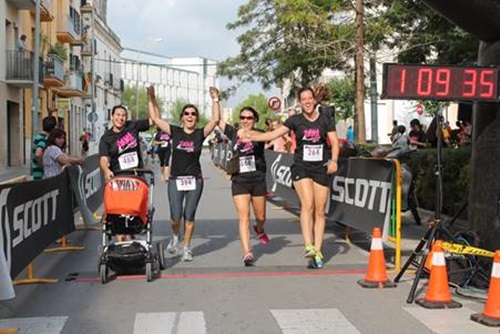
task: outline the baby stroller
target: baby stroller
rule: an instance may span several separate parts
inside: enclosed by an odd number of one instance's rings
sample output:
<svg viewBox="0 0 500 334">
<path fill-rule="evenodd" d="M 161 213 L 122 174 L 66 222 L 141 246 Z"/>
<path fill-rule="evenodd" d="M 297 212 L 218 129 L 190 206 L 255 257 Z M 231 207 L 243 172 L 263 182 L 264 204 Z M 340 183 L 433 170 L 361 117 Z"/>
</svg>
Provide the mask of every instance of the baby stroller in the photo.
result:
<svg viewBox="0 0 500 334">
<path fill-rule="evenodd" d="M 104 189 L 104 212 L 102 218 L 103 227 L 102 238 L 102 251 L 99 264 L 99 273 L 103 284 L 108 281 L 109 268 L 116 273 L 131 272 L 145 272 L 148 283 L 153 280 L 153 268 L 165 269 L 164 250 L 163 242 L 158 242 L 154 247 L 152 239 L 152 224 L 154 212 L 153 201 L 154 174 L 151 170 L 139 169 L 134 171 L 136 175 L 131 175 L 129 170 L 125 176 L 124 172 L 115 173 L 115 177 L 106 182 Z M 113 235 L 131 235 L 134 240 L 118 242 L 113 241 Z M 146 240 L 135 239 L 136 234 L 146 234 Z"/>
</svg>

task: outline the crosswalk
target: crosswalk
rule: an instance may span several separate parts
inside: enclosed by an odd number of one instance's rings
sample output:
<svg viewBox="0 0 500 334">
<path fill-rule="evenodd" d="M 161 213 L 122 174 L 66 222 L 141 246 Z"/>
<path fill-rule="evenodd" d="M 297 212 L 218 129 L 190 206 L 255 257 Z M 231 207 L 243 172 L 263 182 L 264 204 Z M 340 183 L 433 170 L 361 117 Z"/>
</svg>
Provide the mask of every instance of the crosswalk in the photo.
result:
<svg viewBox="0 0 500 334">
<path fill-rule="evenodd" d="M 280 330 L 284 334 L 357 334 L 362 333 L 337 308 L 328 308 L 324 309 L 274 309 L 269 311 Z M 206 323 L 204 313 L 200 311 L 190 312 L 170 312 L 136 313 L 133 329 L 129 333 L 138 334 L 211 334 Z M 453 310 L 430 310 L 417 307 L 403 307 L 404 310 L 432 332 L 439 334 L 464 333 L 485 334 L 498 333 L 498 329 L 483 326 L 469 320 L 469 315 L 475 312 L 466 307 Z M 69 328 L 64 328 L 68 320 L 64 315 L 57 317 L 40 317 L 4 319 L 0 320 L 0 334 L 6 329 L 17 329 L 18 334 L 59 334 L 65 329 L 65 332 L 76 332 Z M 228 328 L 228 333 L 232 332 Z"/>
</svg>

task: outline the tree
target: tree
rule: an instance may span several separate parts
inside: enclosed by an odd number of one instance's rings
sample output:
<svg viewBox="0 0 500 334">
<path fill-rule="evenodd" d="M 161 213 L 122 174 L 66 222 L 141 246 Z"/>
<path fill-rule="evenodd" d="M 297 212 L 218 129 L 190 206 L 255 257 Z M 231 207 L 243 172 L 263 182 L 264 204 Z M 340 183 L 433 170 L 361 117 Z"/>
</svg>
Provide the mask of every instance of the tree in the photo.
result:
<svg viewBox="0 0 500 334">
<path fill-rule="evenodd" d="M 398 57 L 398 62 L 415 63 L 467 64 L 476 62 L 479 42 L 476 38 L 455 25 L 428 6 L 423 1 L 405 0 L 376 0 L 387 9 L 380 15 L 391 29 L 391 38 L 386 38 L 387 46 L 391 49 L 399 50 Z"/>
<path fill-rule="evenodd" d="M 346 31 L 341 27 L 333 26 L 330 21 L 331 9 L 336 1 L 330 0 L 315 1 L 293 0 L 251 0 L 245 5 L 240 6 L 238 14 L 238 20 L 227 25 L 229 30 L 244 28 L 249 29 L 238 36 L 237 40 L 240 45 L 240 54 L 234 57 L 230 57 L 218 64 L 218 73 L 231 79 L 237 79 L 248 82 L 258 81 L 264 88 L 268 88 L 273 84 L 279 86 L 287 79 L 291 81 L 293 94 L 301 87 L 313 84 L 325 68 L 342 68 L 345 64 L 344 50 L 353 46 L 344 44 Z M 331 49 L 342 50 L 342 52 L 332 52 Z"/>
<path fill-rule="evenodd" d="M 136 107 L 137 103 L 136 100 L 138 96 L 139 119 L 149 118 L 148 103 L 148 99 L 146 89 L 139 89 L 138 93 L 135 86 L 125 86 L 124 92 L 122 94 L 122 104 L 126 106 L 129 110 L 129 118 L 136 118 Z M 163 108 L 164 104 L 161 99 L 157 99 L 158 105 L 161 111 Z"/>
<path fill-rule="evenodd" d="M 336 119 L 345 120 L 349 119 L 354 117 L 355 107 L 355 87 L 353 78 L 351 76 L 347 76 L 342 78 L 336 78 L 329 81 L 326 86 L 331 96 L 329 102 L 335 106 L 335 113 Z"/>
<path fill-rule="evenodd" d="M 254 108 L 258 112 L 259 116 L 259 120 L 255 127 L 261 129 L 266 129 L 265 120 L 267 118 L 271 118 L 275 117 L 274 112 L 268 107 L 267 102 L 267 98 L 261 93 L 257 95 L 251 94 L 237 106 L 233 112 L 231 119 L 227 121 L 231 123 L 239 122 L 239 114 L 241 109 L 246 106 L 250 106 Z"/>
</svg>

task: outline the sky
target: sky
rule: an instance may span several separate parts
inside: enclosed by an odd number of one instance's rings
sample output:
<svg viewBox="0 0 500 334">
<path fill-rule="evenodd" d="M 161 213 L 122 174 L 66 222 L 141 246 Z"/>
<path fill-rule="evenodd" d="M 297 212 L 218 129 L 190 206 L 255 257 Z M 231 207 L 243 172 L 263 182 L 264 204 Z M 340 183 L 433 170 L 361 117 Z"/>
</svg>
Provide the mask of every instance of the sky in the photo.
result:
<svg viewBox="0 0 500 334">
<path fill-rule="evenodd" d="M 145 48 L 144 51 L 160 54 L 169 57 L 203 57 L 220 61 L 228 57 L 236 56 L 239 52 L 239 46 L 235 38 L 243 31 L 230 31 L 225 28 L 227 24 L 236 20 L 239 6 L 249 2 L 245 0 L 108 0 L 107 23 L 120 39 L 122 47 L 137 49 Z M 243 99 L 250 94 L 264 93 L 268 98 L 276 94 L 278 90 L 265 91 L 257 84 L 244 84 L 227 102 L 227 106 L 234 107 Z M 230 84 L 227 79 L 221 78 L 220 82 L 222 90 Z M 162 42 L 147 42 L 161 38 Z"/>
</svg>

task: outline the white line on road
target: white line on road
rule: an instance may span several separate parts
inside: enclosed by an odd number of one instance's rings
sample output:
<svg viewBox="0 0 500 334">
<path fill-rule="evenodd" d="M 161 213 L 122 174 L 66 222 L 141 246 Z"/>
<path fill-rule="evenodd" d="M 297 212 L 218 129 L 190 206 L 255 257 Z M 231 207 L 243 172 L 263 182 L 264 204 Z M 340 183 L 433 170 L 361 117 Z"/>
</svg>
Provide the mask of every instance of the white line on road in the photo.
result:
<svg viewBox="0 0 500 334">
<path fill-rule="evenodd" d="M 62 330 L 68 318 L 69 317 L 62 316 L 60 317 L 42 317 L 24 318 L 20 318 L 6 319 L 0 320 L 0 329 L 14 328 L 18 329 L 18 334 L 59 334 Z"/>
<path fill-rule="evenodd" d="M 161 313 L 137 313 L 134 326 L 134 334 L 205 334 L 207 333 L 205 320 L 202 312 L 165 312 Z"/>
<path fill-rule="evenodd" d="M 284 334 L 324 334 L 328 333 L 333 334 L 358 334 L 360 333 L 343 315 L 338 309 L 300 309 L 296 310 L 271 310 L 272 314 L 277 321 Z"/>
<path fill-rule="evenodd" d="M 466 307 L 455 309 L 428 309 L 420 307 L 403 307 L 404 310 L 410 314 L 435 333 L 440 334 L 472 333 L 477 334 L 483 334 L 498 333 L 498 329 L 484 326 L 470 320 L 470 314 L 478 313 Z"/>
</svg>

